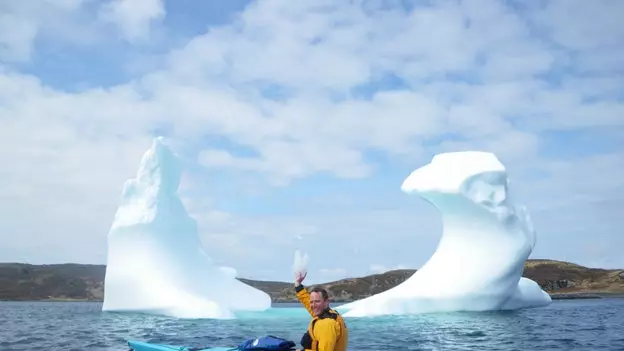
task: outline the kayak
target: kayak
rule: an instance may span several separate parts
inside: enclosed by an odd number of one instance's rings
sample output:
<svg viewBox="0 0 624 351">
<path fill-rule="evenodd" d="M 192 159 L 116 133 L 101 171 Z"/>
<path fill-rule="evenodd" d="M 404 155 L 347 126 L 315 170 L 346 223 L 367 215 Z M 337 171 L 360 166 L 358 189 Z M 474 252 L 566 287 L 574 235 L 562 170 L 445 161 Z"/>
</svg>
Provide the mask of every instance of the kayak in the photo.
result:
<svg viewBox="0 0 624 351">
<path fill-rule="evenodd" d="M 135 340 L 128 340 L 128 346 L 130 347 L 130 351 L 232 351 L 253 349 L 258 350 L 287 350 L 292 351 L 296 345 L 293 341 L 270 335 L 244 340 L 241 344 L 236 347 L 194 347 L 179 345 L 158 344 Z"/>
<path fill-rule="evenodd" d="M 233 351 L 238 349 L 235 347 L 227 348 L 229 347 L 224 347 L 202 348 L 186 346 L 174 345 L 161 344 L 151 343 L 134 340 L 129 340 L 128 345 L 132 351 Z"/>
</svg>

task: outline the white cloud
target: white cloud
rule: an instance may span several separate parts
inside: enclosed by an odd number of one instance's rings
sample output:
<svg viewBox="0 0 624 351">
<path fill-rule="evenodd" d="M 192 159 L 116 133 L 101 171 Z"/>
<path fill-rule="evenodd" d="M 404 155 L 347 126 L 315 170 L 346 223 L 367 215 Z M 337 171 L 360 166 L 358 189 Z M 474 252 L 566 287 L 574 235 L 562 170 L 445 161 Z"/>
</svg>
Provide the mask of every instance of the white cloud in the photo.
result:
<svg viewBox="0 0 624 351">
<path fill-rule="evenodd" d="M 5 13 L 0 13 L 0 58 L 9 61 L 24 61 L 31 57 L 31 44 L 37 33 L 37 29 L 36 25 L 27 19 Z"/>
<path fill-rule="evenodd" d="M 571 50 L 585 50 L 587 54 L 596 49 L 622 49 L 620 40 L 624 33 L 621 23 L 620 11 L 624 9 L 624 5 L 617 0 L 603 0 L 590 3 L 580 0 L 554 0 L 549 2 L 542 9 L 537 11 L 533 17 L 543 28 L 552 30 L 552 38 L 558 43 Z"/>
<path fill-rule="evenodd" d="M 392 270 L 409 269 L 414 269 L 402 264 L 399 264 L 395 266 L 389 267 L 385 265 L 381 264 L 372 264 L 370 267 L 370 271 L 376 274 L 384 273 Z"/>
<path fill-rule="evenodd" d="M 575 157 L 560 167 L 544 155 L 543 132 L 581 130 L 622 136 L 622 80 L 605 73 L 618 71 L 624 35 L 615 17 L 622 2 L 584 2 L 569 13 L 558 8 L 572 6 L 564 1 L 537 8 L 523 18 L 499 2 L 468 2 L 421 6 L 411 15 L 399 8 L 380 10 L 374 2 L 272 1 L 254 2 L 232 25 L 210 29 L 169 54 L 165 66 L 117 87 L 68 93 L 51 88 L 37 78 L 18 71 L 12 62 L 31 58 L 37 36 L 43 32 L 49 40 L 58 34 L 73 43 L 83 43 L 109 29 L 97 23 L 71 35 L 69 29 L 93 16 L 80 17 L 86 10 L 81 1 L 47 2 L 47 7 L 26 6 L 27 2 L 7 2 L 0 6 L 1 14 L 14 30 L 0 32 L 0 113 L 0 138 L 7 146 L 0 150 L 0 160 L 5 166 L 0 185 L 3 202 L 0 232 L 18 234 L 6 240 L 13 247 L 24 248 L 26 238 L 53 245 L 79 239 L 82 245 L 103 246 L 123 181 L 135 172 L 140 155 L 149 145 L 148 135 L 154 128 L 171 125 L 179 141 L 194 143 L 206 135 L 219 135 L 253 155 L 241 155 L 235 148 L 199 150 L 199 161 L 207 166 L 238 170 L 245 175 L 260 172 L 276 185 L 284 186 L 321 172 L 349 179 L 372 177 L 380 168 L 365 155 L 371 150 L 409 161 L 409 168 L 426 161 L 432 151 L 478 148 L 495 151 L 517 172 L 536 169 L 551 174 L 539 183 L 524 183 L 529 202 L 536 207 L 548 201 L 568 202 L 576 197 L 591 195 L 599 201 L 612 198 L 621 207 L 620 182 L 592 182 L 592 167 L 602 166 L 603 174 L 621 174 L 621 154 L 583 159 L 589 166 L 583 169 Z M 412 235 L 415 227 L 428 240 L 424 250 L 413 257 L 403 256 L 400 262 L 417 266 L 435 246 L 436 217 L 427 219 L 419 210 L 388 205 L 393 210 L 381 213 L 368 210 L 345 214 L 260 217 L 219 211 L 218 199 L 210 198 L 211 206 L 197 211 L 207 245 L 224 250 L 218 256 L 252 258 L 252 246 L 271 240 L 317 235 L 339 240 L 336 264 L 352 272 L 338 252 L 360 249 L 370 253 L 376 246 L 366 235 L 386 236 L 389 243 L 377 246 L 380 250 Z M 151 24 L 166 16 L 162 1 L 144 2 L 111 2 L 108 13 L 130 39 L 148 39 Z M 47 252 L 51 260 L 101 260 L 101 247 L 97 257 L 75 256 L 76 250 Z M 397 76 L 405 88 L 389 87 L 374 95 L 371 87 Z M 596 208 L 586 220 L 588 225 L 605 222 Z M 542 75 L 552 69 L 551 76 L 562 83 L 551 85 Z M 597 22 L 584 14 L 595 12 L 606 18 Z M 612 217 L 602 227 L 606 233 L 618 219 Z M 282 245 L 289 251 L 298 241 L 290 238 Z M 19 216 L 38 217 L 25 224 Z M 398 189 L 399 178 L 386 187 Z M 597 75 L 575 76 L 580 71 Z M 581 205 L 568 211 L 587 210 Z"/>
<path fill-rule="evenodd" d="M 297 249 L 307 252 L 310 257 L 308 281 L 321 282 L 327 279 L 341 279 L 345 277 L 366 274 L 371 257 L 385 257 L 392 253 L 392 261 L 399 259 L 415 267 L 421 265 L 433 251 L 441 233 L 438 218 L 432 208 L 422 201 L 417 201 L 405 209 L 390 203 L 384 205 L 384 198 L 373 204 L 387 209 L 371 209 L 369 205 L 362 205 L 363 209 L 355 209 L 350 205 L 344 210 L 334 203 L 312 205 L 313 199 L 301 196 L 298 200 L 283 205 L 291 208 L 296 214 L 236 214 L 217 211 L 210 205 L 205 206 L 195 201 L 185 201 L 191 214 L 198 219 L 198 226 L 206 249 L 215 260 L 232 266 L 240 272 L 250 272 L 259 267 L 275 266 L 272 276 L 263 279 L 291 279 L 292 253 Z M 334 271 L 335 265 L 339 265 L 342 271 Z M 326 208 L 326 212 L 319 212 L 319 208 Z"/>
<path fill-rule="evenodd" d="M 257 151 L 259 158 L 240 158 L 221 150 L 210 150 L 202 157 L 205 164 L 268 172 L 273 177 L 295 178 L 330 169 L 343 177 L 368 176 L 372 170 L 360 155 L 363 148 L 374 148 L 397 154 L 410 153 L 418 157 L 420 144 L 445 132 L 455 132 L 467 138 L 466 145 L 478 144 L 486 149 L 519 155 L 537 152 L 538 138 L 533 134 L 543 130 L 596 126 L 621 126 L 623 122 L 619 117 L 622 104 L 613 100 L 584 105 L 582 92 L 551 89 L 536 76 L 553 67 L 561 54 L 532 36 L 531 28 L 520 17 L 496 3 L 488 3 L 487 11 L 472 2 L 420 9 L 415 15 L 405 16 L 399 11 L 387 11 L 368 18 L 358 4 L 334 5 L 340 8 L 302 4 L 294 6 L 276 0 L 251 7 L 235 27 L 207 33 L 173 55 L 171 71 L 162 78 L 197 87 L 207 84 L 206 78 L 220 79 L 225 74 L 230 85 L 241 90 L 230 106 L 247 101 L 246 107 L 254 107 L 242 121 L 229 112 L 233 107 L 215 109 L 220 112 L 201 111 L 203 121 L 211 120 L 205 128 L 227 133 L 234 141 Z M 415 91 L 396 91 L 379 94 L 369 100 L 334 100 L 333 97 L 348 97 L 346 90 L 377 78 L 382 70 L 392 72 L 408 82 Z M 261 99 L 262 88 L 254 89 L 259 82 L 281 85 L 287 96 L 294 94 L 286 103 Z M 475 85 L 444 79 L 444 72 L 481 77 L 485 84 Z M 193 100 L 204 98 L 185 89 L 188 106 L 201 106 Z M 329 32 L 326 23 L 343 23 L 340 27 Z M 300 9 L 302 16 L 286 16 Z M 332 157 L 319 158 L 313 150 Z M 322 58 L 331 54 L 331 64 Z M 481 56 L 484 61 L 482 68 L 477 64 Z M 228 121 L 215 124 L 215 118 Z M 470 21 L 470 27 L 464 28 L 466 19 Z M 356 67 L 357 74 L 349 74 Z"/>
<path fill-rule="evenodd" d="M 334 281 L 342 279 L 347 278 L 347 270 L 343 268 L 323 268 L 319 270 L 319 276 L 315 278 L 321 282 L 327 282 Z"/>
<path fill-rule="evenodd" d="M 66 0 L 60 1 L 38 0 L 26 1 L 5 1 L 0 4 L 0 62 L 22 62 L 30 60 L 33 54 L 35 39 L 41 36 L 52 36 L 62 34 L 67 38 L 76 37 L 90 31 L 83 28 L 81 32 L 70 36 L 71 31 L 67 31 L 68 26 L 74 22 L 75 16 L 80 13 L 84 0 Z"/>
<path fill-rule="evenodd" d="M 109 21 L 116 24 L 119 28 L 124 38 L 131 42 L 139 42 L 149 39 L 151 25 L 155 22 L 163 19 L 166 13 L 164 4 L 164 0 L 109 0 L 109 2 L 103 5 L 100 9 L 100 18 L 104 21 Z"/>
</svg>

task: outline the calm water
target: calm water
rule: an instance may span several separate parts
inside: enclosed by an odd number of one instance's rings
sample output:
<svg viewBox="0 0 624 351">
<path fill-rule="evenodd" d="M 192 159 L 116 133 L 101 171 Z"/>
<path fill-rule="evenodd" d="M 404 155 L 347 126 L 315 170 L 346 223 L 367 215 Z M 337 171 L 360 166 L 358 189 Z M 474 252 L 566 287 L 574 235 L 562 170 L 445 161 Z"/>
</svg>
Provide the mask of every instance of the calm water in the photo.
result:
<svg viewBox="0 0 624 351">
<path fill-rule="evenodd" d="M 624 350 L 624 299 L 554 301 L 550 307 L 511 312 L 483 313 L 460 313 L 372 319 L 346 319 L 351 331 L 350 350 L 374 351 L 397 350 L 611 350 Z M 302 309 L 282 306 L 262 315 L 249 314 L 237 320 L 225 321 L 203 320 L 180 320 L 154 316 L 101 313 L 101 303 L 53 302 L 0 302 L 0 350 L 127 350 L 126 339 L 133 339 L 193 346 L 234 346 L 246 338 L 267 334 L 279 335 L 298 342 L 309 318 Z"/>
</svg>

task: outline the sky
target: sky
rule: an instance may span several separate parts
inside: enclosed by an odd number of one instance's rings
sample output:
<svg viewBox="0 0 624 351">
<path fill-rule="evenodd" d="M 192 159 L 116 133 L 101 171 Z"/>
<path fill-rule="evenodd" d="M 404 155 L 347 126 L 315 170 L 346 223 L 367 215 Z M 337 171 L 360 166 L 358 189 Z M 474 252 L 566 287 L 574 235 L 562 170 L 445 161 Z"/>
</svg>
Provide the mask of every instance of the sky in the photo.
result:
<svg viewBox="0 0 624 351">
<path fill-rule="evenodd" d="M 318 0 L 217 1 L 163 0 L 35 0 L 0 2 L 0 182 L 0 262 L 106 264 L 107 236 L 118 206 L 124 181 L 135 176 L 142 156 L 155 136 L 162 135 L 181 158 L 185 171 L 179 193 L 188 211 L 197 221 L 206 252 L 219 264 L 231 266 L 245 278 L 290 280 L 295 249 L 309 253 L 309 281 L 320 282 L 380 272 L 394 268 L 420 268 L 433 253 L 442 233 L 437 211 L 417 197 L 402 193 L 399 186 L 411 171 L 428 163 L 437 152 L 476 150 L 494 152 L 506 167 L 515 199 L 529 209 L 538 235 L 531 257 L 564 260 L 593 267 L 624 268 L 624 176 L 624 26 L 621 21 L 624 2 L 617 0 L 502 1 Z"/>
</svg>

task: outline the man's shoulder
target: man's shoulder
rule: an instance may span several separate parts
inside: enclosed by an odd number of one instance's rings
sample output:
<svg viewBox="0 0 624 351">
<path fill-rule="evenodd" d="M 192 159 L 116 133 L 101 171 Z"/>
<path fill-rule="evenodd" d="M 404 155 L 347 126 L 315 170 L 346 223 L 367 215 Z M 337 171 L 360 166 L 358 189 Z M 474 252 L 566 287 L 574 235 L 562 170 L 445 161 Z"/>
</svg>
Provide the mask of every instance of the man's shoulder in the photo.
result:
<svg viewBox="0 0 624 351">
<path fill-rule="evenodd" d="M 336 320 L 339 318 L 340 314 L 336 311 L 332 309 L 330 309 L 321 313 L 318 317 L 320 319 L 325 319 Z"/>
</svg>

